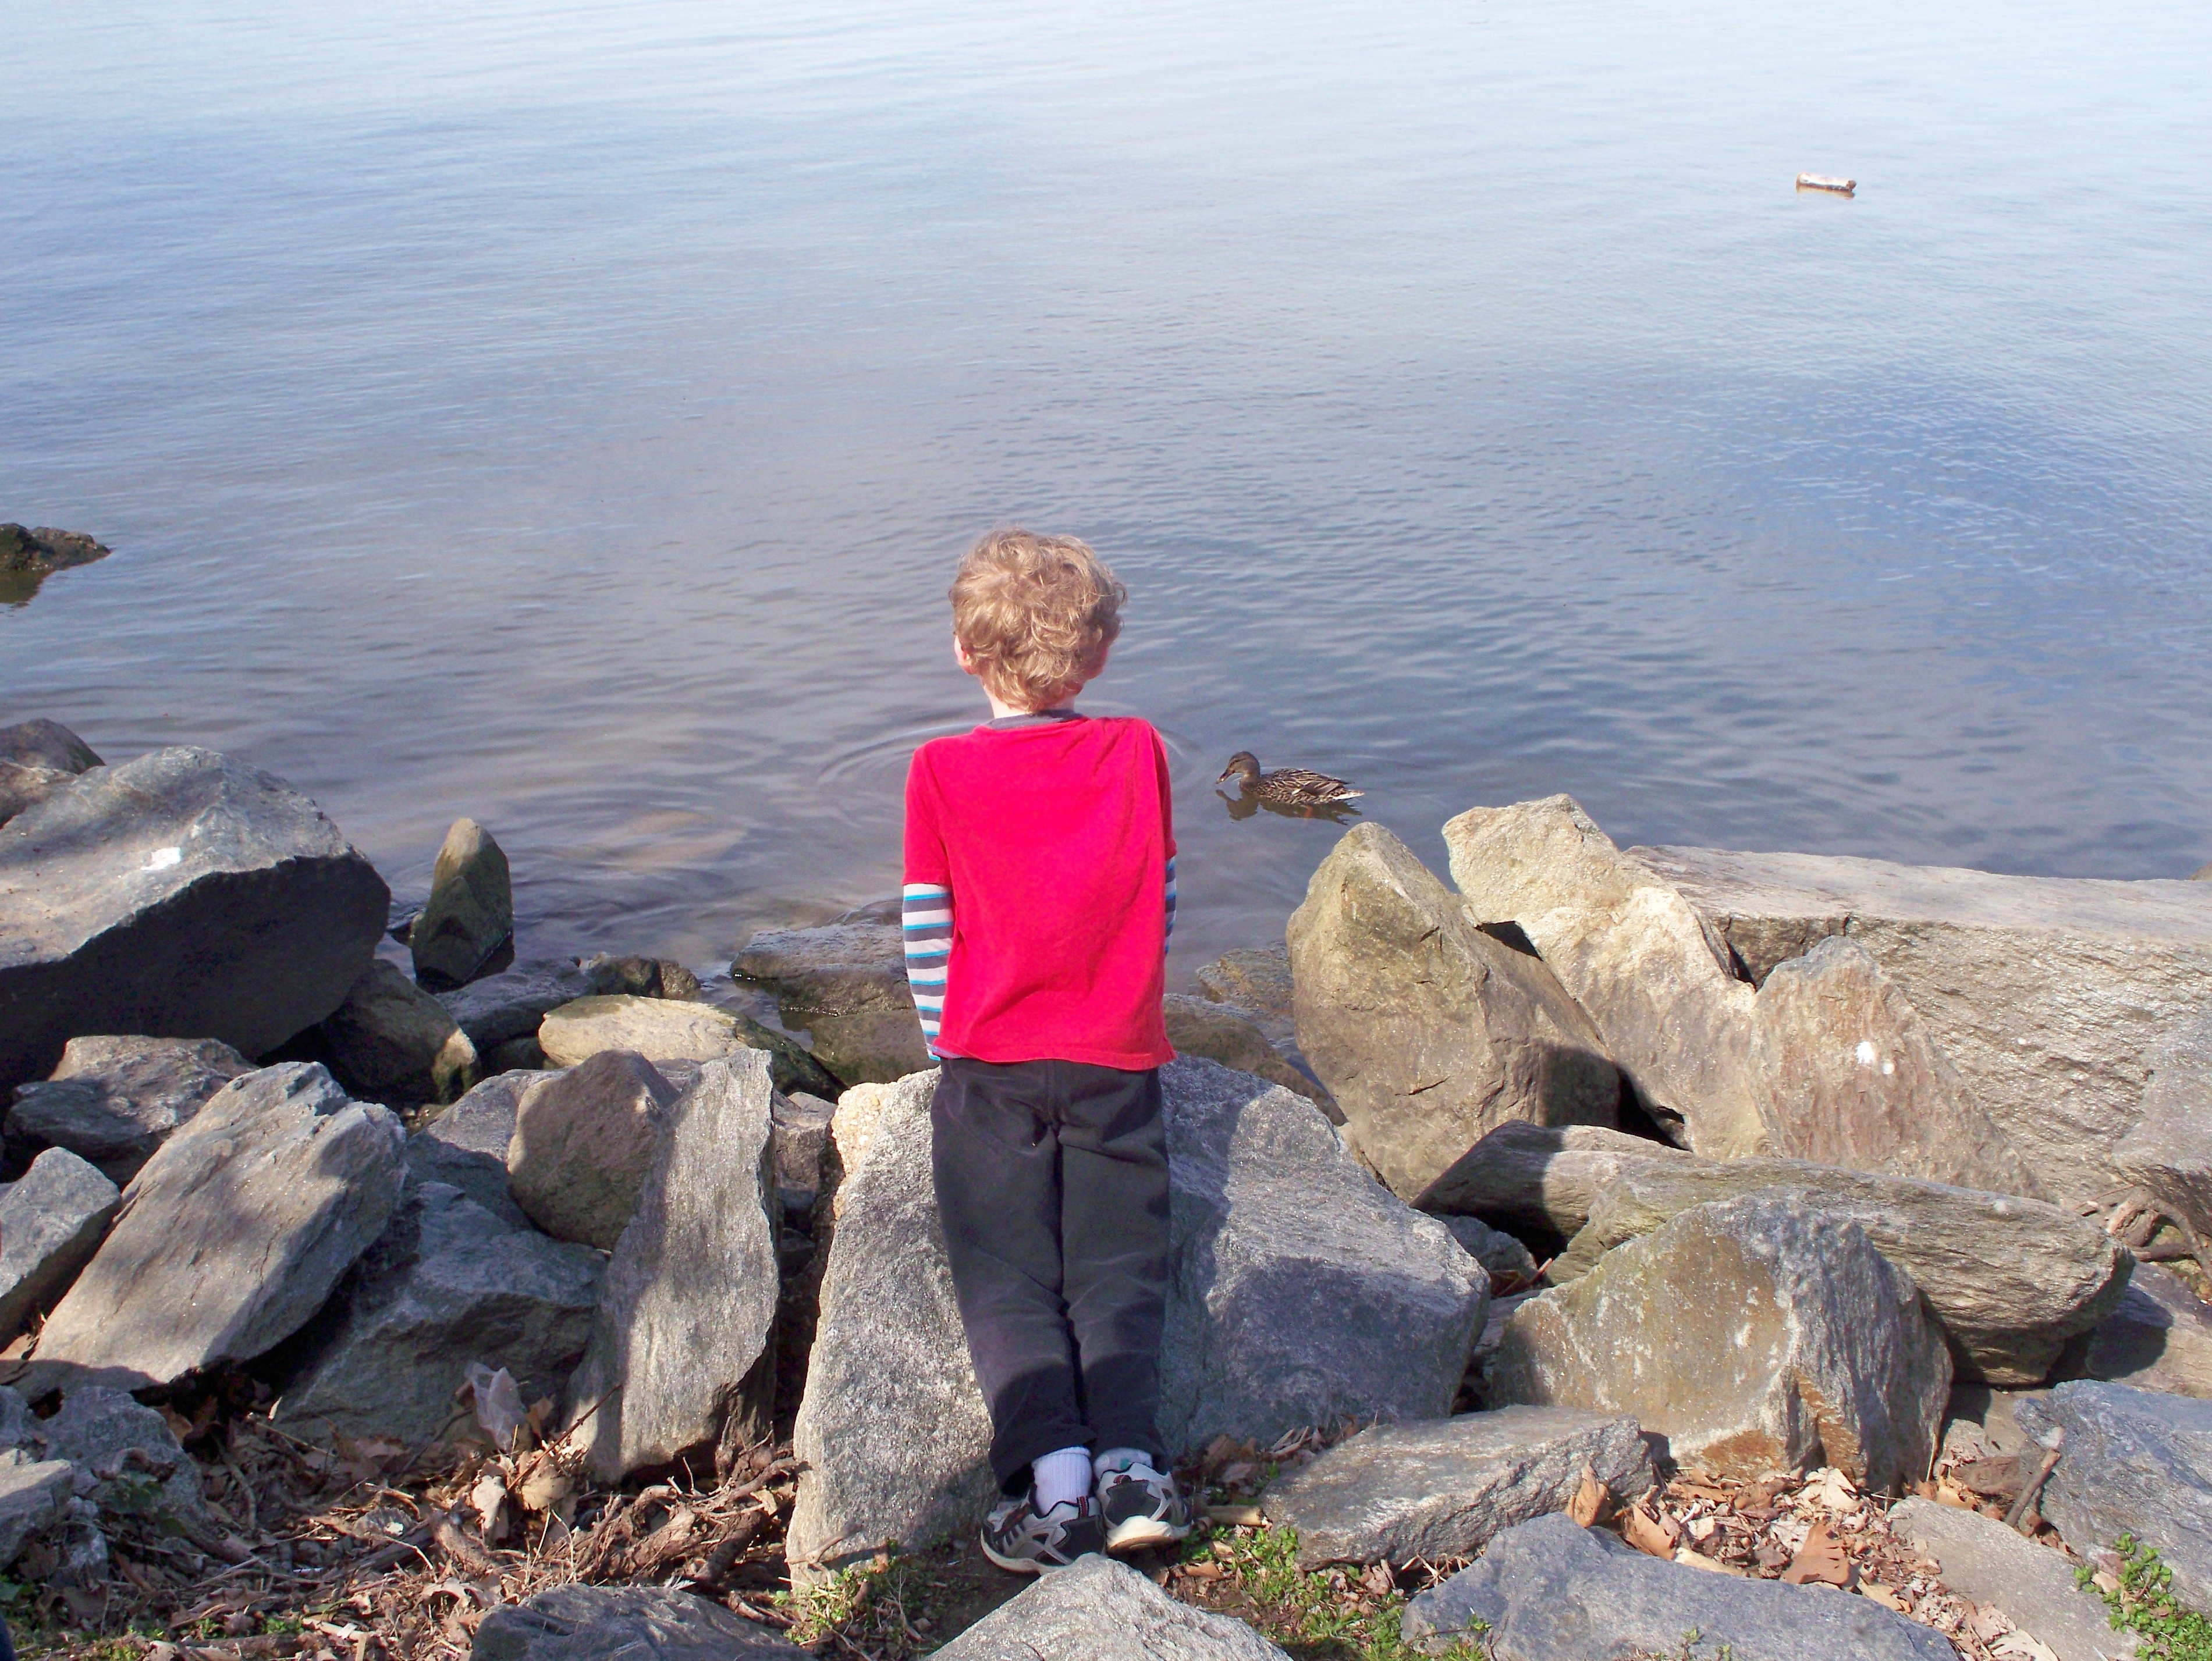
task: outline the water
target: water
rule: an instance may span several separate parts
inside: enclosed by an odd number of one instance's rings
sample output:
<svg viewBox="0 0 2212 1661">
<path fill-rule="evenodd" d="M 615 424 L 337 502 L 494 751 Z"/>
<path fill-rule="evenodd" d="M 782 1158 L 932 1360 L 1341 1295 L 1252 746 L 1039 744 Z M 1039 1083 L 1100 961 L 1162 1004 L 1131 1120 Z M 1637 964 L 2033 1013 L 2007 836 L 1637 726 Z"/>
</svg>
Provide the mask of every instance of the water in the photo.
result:
<svg viewBox="0 0 2212 1661">
<path fill-rule="evenodd" d="M 2185 876 L 2212 845 L 2212 15 L 2198 3 L 1602 5 L 1516 0 L 1376 7 L 719 5 L 302 7 L 0 2 L 13 76 L 0 158 L 0 516 L 92 530 L 118 550 L 0 614 L 0 719 L 64 718 L 112 760 L 181 742 L 237 751 L 311 791 L 404 893 L 460 812 L 493 827 L 515 862 L 525 952 L 610 948 L 716 960 L 763 920 L 817 917 L 895 888 L 900 782 L 912 743 L 984 713 L 950 660 L 941 594 L 958 552 L 987 524 L 1018 520 L 1091 538 L 1132 588 L 1126 635 L 1091 703 L 1154 718 L 1177 758 L 1183 966 L 1275 935 L 1336 827 L 1229 813 L 1209 784 L 1234 749 L 1343 773 L 1432 862 L 1441 821 L 1465 806 L 1569 790 L 1620 840 L 1842 852 L 2053 874 Z M 1853 201 L 1793 191 L 1800 169 L 1858 177 Z"/>
</svg>

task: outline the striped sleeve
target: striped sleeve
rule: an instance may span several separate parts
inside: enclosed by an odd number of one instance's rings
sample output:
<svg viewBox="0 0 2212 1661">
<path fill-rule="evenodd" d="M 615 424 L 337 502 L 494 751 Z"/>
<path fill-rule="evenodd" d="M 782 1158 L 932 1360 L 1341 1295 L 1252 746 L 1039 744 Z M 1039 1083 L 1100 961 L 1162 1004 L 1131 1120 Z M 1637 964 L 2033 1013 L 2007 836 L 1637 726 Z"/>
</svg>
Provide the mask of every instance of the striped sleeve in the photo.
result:
<svg viewBox="0 0 2212 1661">
<path fill-rule="evenodd" d="M 952 894 L 947 887 L 924 883 L 907 883 L 902 893 L 902 926 L 906 973 L 922 1032 L 932 1053 L 935 1055 L 942 1016 L 952 930 Z"/>
<path fill-rule="evenodd" d="M 1165 939 L 1171 940 L 1176 920 L 1177 898 L 1176 880 L 1176 863 L 1175 856 L 1170 854 L 1166 860 L 1164 881 Z"/>
</svg>

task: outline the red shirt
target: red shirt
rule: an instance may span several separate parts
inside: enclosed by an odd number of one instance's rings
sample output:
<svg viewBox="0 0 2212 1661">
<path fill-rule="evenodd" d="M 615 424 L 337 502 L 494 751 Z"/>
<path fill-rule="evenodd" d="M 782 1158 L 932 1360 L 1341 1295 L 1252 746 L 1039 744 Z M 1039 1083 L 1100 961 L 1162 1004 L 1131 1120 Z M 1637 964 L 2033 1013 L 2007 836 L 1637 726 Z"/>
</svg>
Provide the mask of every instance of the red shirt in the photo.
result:
<svg viewBox="0 0 2212 1661">
<path fill-rule="evenodd" d="M 994 1063 L 1056 1058 L 1138 1071 L 1173 1059 L 1162 1018 L 1166 929 L 1164 885 L 1174 852 L 1170 778 L 1162 740 L 1141 718 L 1074 717 L 1036 718 L 929 741 L 914 755 L 906 789 L 905 882 L 951 890 L 951 935 L 938 1050 Z"/>
</svg>

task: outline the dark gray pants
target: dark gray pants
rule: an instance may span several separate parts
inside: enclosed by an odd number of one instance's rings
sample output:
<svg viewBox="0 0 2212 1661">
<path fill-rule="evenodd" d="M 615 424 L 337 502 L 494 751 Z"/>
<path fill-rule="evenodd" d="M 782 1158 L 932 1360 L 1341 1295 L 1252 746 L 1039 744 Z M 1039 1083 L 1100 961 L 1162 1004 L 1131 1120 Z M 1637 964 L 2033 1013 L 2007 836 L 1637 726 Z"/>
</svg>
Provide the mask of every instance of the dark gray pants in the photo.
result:
<svg viewBox="0 0 2212 1661">
<path fill-rule="evenodd" d="M 969 1349 L 993 1421 L 992 1470 L 1006 1492 L 1023 1492 L 1031 1460 L 1064 1446 L 1132 1447 L 1164 1457 L 1158 1430 L 1158 1360 L 1169 1270 L 1169 1178 L 1158 1070 L 1134 1072 L 1060 1060 L 996 1064 L 948 1058 L 933 1102 L 933 1166 L 938 1204 Z"/>
</svg>

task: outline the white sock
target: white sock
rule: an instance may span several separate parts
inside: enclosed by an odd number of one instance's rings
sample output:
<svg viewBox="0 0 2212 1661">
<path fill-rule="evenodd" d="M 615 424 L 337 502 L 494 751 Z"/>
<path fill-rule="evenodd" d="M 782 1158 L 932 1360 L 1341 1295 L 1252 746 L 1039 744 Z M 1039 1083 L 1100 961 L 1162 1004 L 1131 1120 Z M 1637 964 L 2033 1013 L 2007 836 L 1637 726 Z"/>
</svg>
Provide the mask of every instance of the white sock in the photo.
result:
<svg viewBox="0 0 2212 1661">
<path fill-rule="evenodd" d="M 1159 1475 L 1151 1454 L 1142 1450 L 1130 1447 L 1119 1447 L 1103 1451 L 1097 1455 L 1093 1462 L 1096 1470 L 1102 1474 L 1109 1472 L 1124 1472 L 1140 1466 L 1155 1476 Z"/>
<path fill-rule="evenodd" d="M 1091 1484 L 1091 1460 L 1087 1448 L 1074 1446 L 1051 1452 L 1031 1462 L 1036 1505 L 1040 1512 L 1048 1512 L 1059 1504 L 1081 1501 L 1088 1497 Z"/>
</svg>

